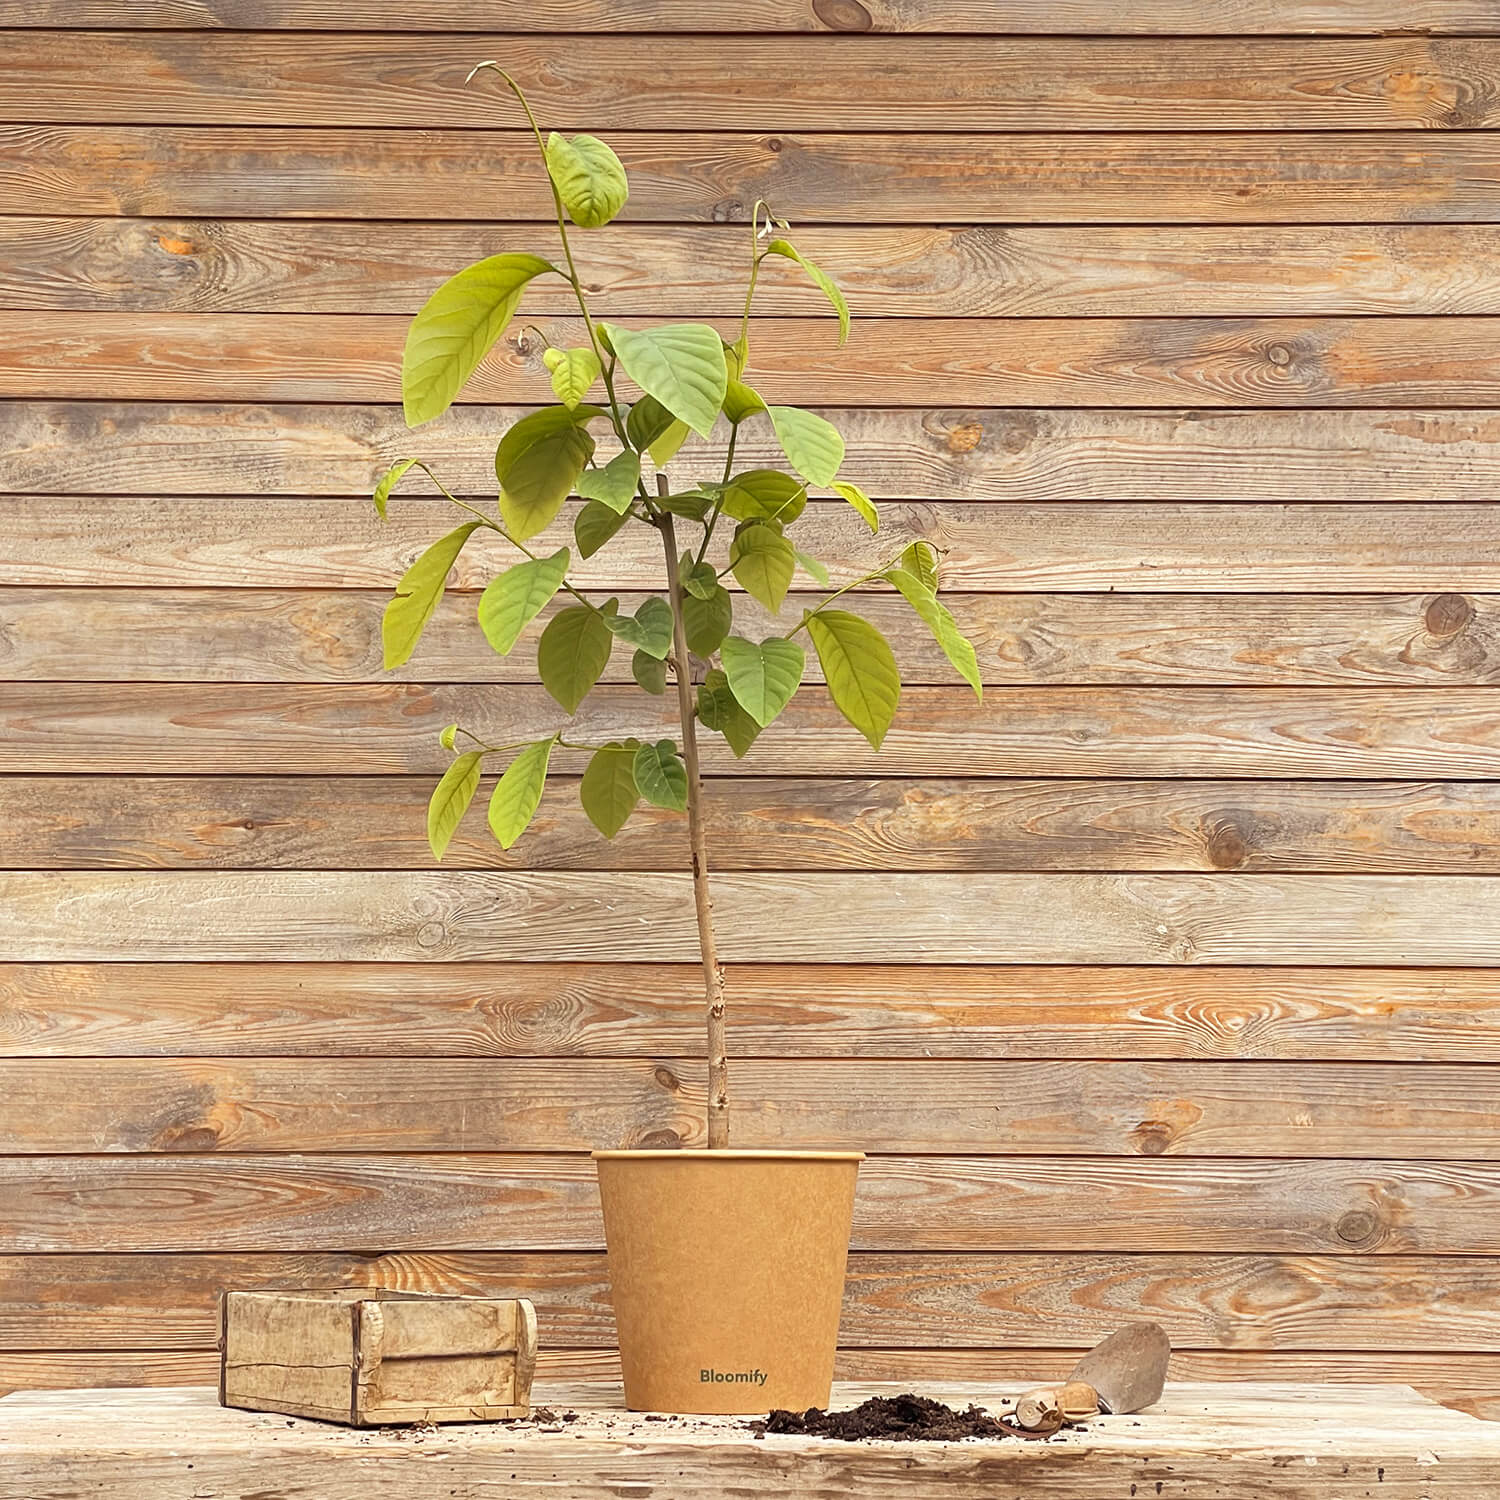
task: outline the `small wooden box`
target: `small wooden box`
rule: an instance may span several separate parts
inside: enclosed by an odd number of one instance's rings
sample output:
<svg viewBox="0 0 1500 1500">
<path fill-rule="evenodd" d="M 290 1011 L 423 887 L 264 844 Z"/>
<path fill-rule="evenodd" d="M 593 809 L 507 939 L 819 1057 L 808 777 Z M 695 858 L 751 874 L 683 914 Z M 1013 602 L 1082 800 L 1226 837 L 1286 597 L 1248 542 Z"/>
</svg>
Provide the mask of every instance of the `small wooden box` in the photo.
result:
<svg viewBox="0 0 1500 1500">
<path fill-rule="evenodd" d="M 536 1323 L 533 1305 L 527 1300 L 350 1290 L 230 1291 L 221 1295 L 220 1402 L 225 1406 L 315 1418 L 358 1427 L 392 1424 L 487 1421 L 528 1415 L 536 1354 Z"/>
</svg>

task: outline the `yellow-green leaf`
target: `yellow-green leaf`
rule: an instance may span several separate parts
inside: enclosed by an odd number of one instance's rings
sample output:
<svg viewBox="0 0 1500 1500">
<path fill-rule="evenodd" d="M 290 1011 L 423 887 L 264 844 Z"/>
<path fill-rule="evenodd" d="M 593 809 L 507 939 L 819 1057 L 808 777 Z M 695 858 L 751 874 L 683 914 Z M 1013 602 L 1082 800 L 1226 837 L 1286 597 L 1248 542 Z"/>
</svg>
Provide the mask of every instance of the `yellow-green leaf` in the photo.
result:
<svg viewBox="0 0 1500 1500">
<path fill-rule="evenodd" d="M 583 423 L 602 413 L 599 407 L 581 406 L 571 411 L 563 407 L 549 407 L 527 415 L 510 428 L 496 450 L 495 470 L 500 487 L 500 513 L 511 535 L 522 542 L 546 528 L 556 516 L 594 453 L 595 443 Z"/>
<path fill-rule="evenodd" d="M 584 469 L 578 478 L 575 488 L 579 497 L 599 501 L 617 514 L 622 514 L 628 510 L 636 494 L 640 475 L 639 455 L 633 449 L 624 449 L 600 469 Z"/>
<path fill-rule="evenodd" d="M 468 538 L 480 523 L 469 522 L 452 531 L 424 551 L 398 582 L 394 596 L 385 609 L 382 622 L 383 659 L 386 671 L 401 666 L 409 659 L 426 625 L 444 594 L 448 575 Z"/>
<path fill-rule="evenodd" d="M 374 508 L 379 518 L 383 520 L 387 519 L 387 508 L 388 500 L 395 487 L 410 469 L 419 463 L 419 459 L 409 457 L 398 460 L 382 475 L 373 492 L 372 498 Z"/>
<path fill-rule="evenodd" d="M 642 744 L 635 754 L 632 766 L 635 783 L 648 802 L 667 809 L 681 811 L 686 807 L 688 787 L 686 769 L 678 757 L 674 743 L 665 739 L 653 744 Z"/>
<path fill-rule="evenodd" d="M 488 822 L 492 833 L 503 849 L 511 848 L 532 820 L 544 791 L 551 751 L 555 742 L 554 736 L 528 746 L 519 753 L 496 783 L 488 807 Z"/>
<path fill-rule="evenodd" d="M 779 611 L 794 574 L 796 565 L 794 549 L 771 524 L 754 523 L 740 527 L 731 543 L 729 562 L 736 580 L 756 599 L 774 613 Z"/>
<path fill-rule="evenodd" d="M 478 607 L 478 621 L 489 643 L 496 652 L 505 656 L 512 650 L 527 624 L 536 617 L 562 586 L 571 557 L 568 548 L 562 548 L 548 557 L 525 561 L 508 569 L 489 584 L 481 596 Z"/>
<path fill-rule="evenodd" d="M 879 531 L 879 515 L 875 504 L 862 489 L 855 485 L 836 481 L 829 486 L 855 509 L 873 534 Z"/>
<path fill-rule="evenodd" d="M 597 228 L 609 223 L 620 211 L 628 197 L 628 180 L 620 159 L 606 143 L 592 135 L 578 134 L 569 139 L 553 131 L 548 138 L 545 150 L 547 168 L 569 217 L 581 228 Z"/>
<path fill-rule="evenodd" d="M 900 674 L 889 645 L 879 631 L 862 618 L 844 611 L 825 610 L 809 615 L 805 623 L 823 668 L 831 697 L 842 715 L 878 750 L 892 722 L 901 694 Z"/>
<path fill-rule="evenodd" d="M 721 645 L 721 659 L 733 696 L 761 728 L 768 726 L 786 706 L 800 685 L 805 665 L 805 654 L 801 646 L 792 640 L 773 637 L 757 643 L 738 636 L 728 636 Z"/>
<path fill-rule="evenodd" d="M 538 666 L 543 683 L 550 695 L 571 715 L 583 699 L 597 682 L 609 661 L 614 638 L 600 611 L 577 605 L 561 611 L 553 617 L 544 630 L 538 645 Z"/>
<path fill-rule="evenodd" d="M 708 325 L 694 323 L 670 324 L 646 330 L 631 330 L 612 323 L 603 324 L 623 371 L 645 392 L 703 437 L 710 435 L 725 397 L 728 377 L 723 345 L 718 333 Z"/>
<path fill-rule="evenodd" d="M 640 798 L 633 771 L 635 756 L 641 744 L 637 739 L 612 741 L 594 752 L 580 782 L 580 800 L 587 816 L 604 837 L 613 840 L 628 819 Z"/>
<path fill-rule="evenodd" d="M 551 382 L 555 395 L 570 409 L 579 405 L 601 373 L 600 361 L 592 348 L 585 346 L 563 350 L 549 347 L 542 355 L 544 365 L 551 373 Z"/>
<path fill-rule="evenodd" d="M 850 324 L 850 311 L 844 295 L 833 279 L 814 262 L 801 254 L 790 241 L 779 237 L 768 244 L 766 253 L 785 257 L 800 265 L 834 308 L 838 317 L 840 346 L 847 340 Z"/>
<path fill-rule="evenodd" d="M 482 756 L 480 752 L 467 752 L 453 761 L 438 783 L 429 801 L 427 823 L 428 841 L 435 858 L 441 860 L 477 789 L 480 780 Z"/>
<path fill-rule="evenodd" d="M 982 698 L 982 683 L 975 648 L 959 629 L 951 613 L 919 577 L 903 568 L 896 567 L 886 570 L 884 577 L 895 586 L 926 625 L 950 662 L 975 692 L 977 698 Z"/>
<path fill-rule="evenodd" d="M 845 449 L 844 439 L 832 423 L 814 413 L 793 407 L 767 406 L 767 411 L 777 438 L 792 467 L 811 483 L 830 485 L 842 465 Z"/>
</svg>

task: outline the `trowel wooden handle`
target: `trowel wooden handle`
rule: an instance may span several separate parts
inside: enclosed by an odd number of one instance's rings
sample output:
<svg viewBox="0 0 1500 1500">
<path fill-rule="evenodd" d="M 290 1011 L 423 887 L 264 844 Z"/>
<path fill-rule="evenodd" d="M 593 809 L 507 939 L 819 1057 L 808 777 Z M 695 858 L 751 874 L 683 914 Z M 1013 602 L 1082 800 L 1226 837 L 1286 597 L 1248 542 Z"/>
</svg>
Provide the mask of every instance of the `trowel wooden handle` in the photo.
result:
<svg viewBox="0 0 1500 1500">
<path fill-rule="evenodd" d="M 1084 1382 L 1070 1381 L 1059 1386 L 1041 1387 L 1025 1393 L 1016 1401 L 1015 1420 L 1017 1424 L 1028 1431 L 1054 1430 L 1065 1422 L 1071 1424 L 1088 1420 L 1099 1415 L 1099 1398 L 1094 1388 Z"/>
</svg>

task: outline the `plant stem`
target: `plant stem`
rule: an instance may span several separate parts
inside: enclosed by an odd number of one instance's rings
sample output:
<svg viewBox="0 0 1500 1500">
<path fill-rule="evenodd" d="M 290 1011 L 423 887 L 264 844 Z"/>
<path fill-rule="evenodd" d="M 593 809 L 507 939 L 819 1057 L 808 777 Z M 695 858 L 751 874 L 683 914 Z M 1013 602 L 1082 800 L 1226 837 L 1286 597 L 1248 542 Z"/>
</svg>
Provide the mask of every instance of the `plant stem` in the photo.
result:
<svg viewBox="0 0 1500 1500">
<path fill-rule="evenodd" d="M 707 839 L 703 808 L 703 793 L 696 737 L 696 716 L 683 611 L 683 598 L 672 513 L 663 509 L 657 522 L 663 541 L 673 621 L 673 653 L 684 762 L 687 779 L 687 813 L 692 865 L 693 892 L 705 984 L 708 1066 L 707 1142 L 709 1149 L 725 1149 L 729 1146 L 728 1079 L 725 1026 L 725 978 L 717 956 L 707 858 Z M 658 487 L 665 493 L 665 476 L 658 476 Z"/>
</svg>

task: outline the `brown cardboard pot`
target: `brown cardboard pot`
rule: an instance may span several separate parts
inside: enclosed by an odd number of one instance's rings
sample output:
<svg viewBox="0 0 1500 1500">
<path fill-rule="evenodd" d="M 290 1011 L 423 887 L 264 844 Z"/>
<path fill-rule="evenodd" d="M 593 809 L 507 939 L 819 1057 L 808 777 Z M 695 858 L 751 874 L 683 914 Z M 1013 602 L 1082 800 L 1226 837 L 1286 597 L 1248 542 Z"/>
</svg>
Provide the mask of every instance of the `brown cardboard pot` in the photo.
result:
<svg viewBox="0 0 1500 1500">
<path fill-rule="evenodd" d="M 595 1151 L 604 1217 L 610 1279 L 623 1368 L 626 1404 L 631 1410 L 715 1414 L 753 1414 L 828 1405 L 860 1153 L 732 1150 Z"/>
</svg>

